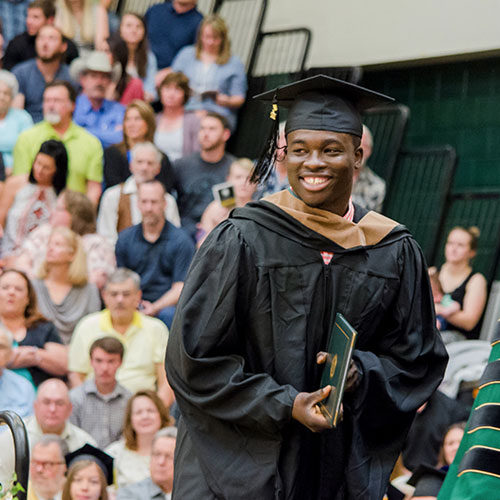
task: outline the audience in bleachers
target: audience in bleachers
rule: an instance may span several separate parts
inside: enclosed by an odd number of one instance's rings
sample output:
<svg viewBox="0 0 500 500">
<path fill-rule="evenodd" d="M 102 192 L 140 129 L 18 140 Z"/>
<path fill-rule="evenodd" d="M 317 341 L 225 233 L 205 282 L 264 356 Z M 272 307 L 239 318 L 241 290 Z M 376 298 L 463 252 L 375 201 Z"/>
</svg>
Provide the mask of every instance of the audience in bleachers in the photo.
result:
<svg viewBox="0 0 500 500">
<path fill-rule="evenodd" d="M 53 228 L 60 226 L 68 227 L 81 237 L 87 260 L 87 270 L 89 282 L 95 284 L 100 290 L 104 285 L 108 276 L 113 273 L 116 267 L 116 261 L 114 251 L 114 245 L 110 243 L 108 239 L 96 233 L 96 221 L 95 208 L 90 200 L 84 194 L 69 190 L 64 190 L 58 197 L 55 208 L 50 219 L 50 223 L 42 225 L 31 233 L 25 240 L 19 254 L 13 260 L 13 265 L 18 268 L 24 269 L 31 278 L 35 276 L 45 256 L 48 241 Z"/>
<path fill-rule="evenodd" d="M 66 479 L 66 467 L 65 456 L 68 452 L 68 448 L 65 442 L 59 435 L 53 434 L 46 434 L 38 441 L 33 446 L 30 458 L 30 468 L 28 488 L 28 499 L 34 500 L 56 499 L 61 495 Z"/>
<path fill-rule="evenodd" d="M 68 170 L 68 161 L 66 149 L 62 142 L 53 140 L 43 142 L 36 156 L 30 173 L 11 176 L 7 179 L 5 193 L 0 200 L 0 224 L 4 227 L 1 251 L 3 257 L 11 255 L 19 250 L 28 235 L 37 228 L 48 221 L 55 206 L 58 194 L 65 188 Z"/>
<path fill-rule="evenodd" d="M 241 207 L 250 202 L 254 198 L 257 186 L 249 182 L 254 165 L 252 161 L 246 158 L 242 158 L 233 162 L 230 167 L 227 181 L 233 189 L 234 199 L 215 200 L 208 205 L 204 212 L 198 225 L 198 229 L 196 238 L 198 248 L 202 244 L 206 237 L 219 223 L 228 218 L 230 211 L 236 207 Z"/>
<path fill-rule="evenodd" d="M 34 0 L 29 3 L 27 10 L 26 25 L 26 30 L 12 39 L 7 46 L 5 52 L 3 60 L 3 69 L 10 70 L 15 66 L 20 63 L 36 57 L 35 42 L 38 31 L 44 25 L 53 23 L 56 11 L 55 5 L 52 0 Z M 78 56 L 78 50 L 72 40 L 64 37 L 67 47 L 64 57 L 64 61 L 68 64 Z"/>
<path fill-rule="evenodd" d="M 106 190 L 102 196 L 97 225 L 98 232 L 115 243 L 118 237 L 118 233 L 129 227 L 141 223 L 142 217 L 138 203 L 137 190 L 141 183 L 154 180 L 160 172 L 162 155 L 151 142 L 136 143 L 131 151 L 130 171 L 132 175 L 123 183 Z M 178 227 L 180 226 L 180 219 L 175 198 L 165 191 L 165 217 L 169 222 Z"/>
<path fill-rule="evenodd" d="M 0 319 L 5 328 L 10 332 L 13 338 L 14 345 L 9 362 L 10 368 L 27 379 L 36 387 L 51 377 L 67 375 L 68 362 L 67 349 L 63 344 L 60 336 L 52 322 L 46 320 L 38 310 L 36 293 L 33 286 L 27 276 L 19 270 L 12 269 L 4 271 L 0 278 Z"/>
<path fill-rule="evenodd" d="M 110 277 L 103 291 L 103 298 L 106 308 L 102 311 L 84 317 L 76 327 L 69 347 L 69 358 L 70 382 L 73 388 L 82 384 L 92 371 L 89 354 L 92 343 L 99 338 L 110 336 L 118 339 L 124 344 L 125 352 L 122 363 L 116 374 L 117 381 L 131 392 L 146 389 L 155 390 L 168 407 L 173 403 L 173 395 L 166 378 L 164 363 L 164 357 L 168 336 L 168 330 L 160 320 L 146 316 L 137 310 L 141 301 L 140 278 L 136 273 L 127 269 L 118 269 Z"/>
<path fill-rule="evenodd" d="M 117 184 L 123 183 L 130 177 L 131 173 L 129 166 L 131 153 L 131 150 L 135 144 L 145 142 L 153 142 L 156 128 L 155 117 L 153 109 L 148 103 L 139 100 L 135 100 L 127 106 L 124 117 L 123 126 L 123 141 L 118 144 L 113 145 L 105 149 L 104 154 L 104 183 L 108 189 Z M 168 157 L 162 154 L 161 164 L 161 168 L 158 178 L 164 185 L 168 192 L 172 192 L 175 185 L 175 177 L 173 173 L 173 169 Z"/>
<path fill-rule="evenodd" d="M 150 464 L 150 476 L 139 482 L 133 483 L 118 490 L 117 500 L 154 500 L 158 498 L 169 498 L 172 491 L 173 483 L 174 459 L 174 453 L 177 435 L 177 428 L 170 426 L 159 430 L 154 436 L 152 446 Z"/>
<path fill-rule="evenodd" d="M 211 15 L 203 20 L 197 37 L 196 45 L 185 47 L 177 55 L 172 63 L 172 70 L 184 73 L 189 79 L 191 88 L 193 92 L 186 105 L 187 111 L 211 111 L 222 115 L 228 120 L 231 130 L 234 131 L 236 127 L 237 111 L 244 103 L 247 89 L 247 83 L 245 69 L 238 57 L 231 55 L 228 31 L 224 20 L 217 15 Z"/>
<path fill-rule="evenodd" d="M 26 427 L 30 448 L 46 434 L 55 434 L 60 436 L 65 442 L 70 452 L 82 447 L 86 442 L 96 446 L 94 438 L 84 431 L 69 422 L 72 407 L 67 386 L 63 381 L 56 379 L 48 379 L 39 386 L 34 405 L 34 415 L 24 420 Z M 12 472 L 14 468 L 14 451 L 11 434 L 7 431 L 0 435 L 0 450 L 2 450 L 2 460 L 0 460 L 0 483 L 7 484 L 12 478 Z"/>
<path fill-rule="evenodd" d="M 160 99 L 163 108 L 157 119 L 157 126 L 154 138 L 155 143 L 168 157 L 172 161 L 191 154 L 200 150 L 198 136 L 200 125 L 200 118 L 195 112 L 185 112 L 185 105 L 191 93 L 188 79 L 182 72 L 172 72 L 167 75 L 159 87 Z"/>
<path fill-rule="evenodd" d="M 126 66 L 127 73 L 132 77 L 141 79 L 142 81 L 145 94 L 145 99 L 149 102 L 156 98 L 155 76 L 157 71 L 157 63 L 155 55 L 149 48 L 149 44 L 146 35 L 146 26 L 145 19 L 137 13 L 127 12 L 122 17 L 119 30 L 119 36 L 126 44 L 128 51 L 128 60 Z"/>
<path fill-rule="evenodd" d="M 19 86 L 17 80 L 13 74 L 4 70 L 0 70 L 0 152 L 3 158 L 5 168 L 5 172 L 0 173 L 0 181 L 5 181 L 5 173 L 10 174 L 12 170 L 13 162 L 13 158 L 12 153 L 19 134 L 33 125 L 33 121 L 28 112 L 23 109 L 12 107 L 13 98 L 17 94 Z"/>
<path fill-rule="evenodd" d="M 27 417 L 33 413 L 33 406 L 35 395 L 33 386 L 22 376 L 7 368 L 12 355 L 12 351 L 13 339 L 11 333 L 4 327 L 0 327 L 0 408 L 3 410 L 9 410 L 15 412 L 22 417 Z"/>
<path fill-rule="evenodd" d="M 46 24 L 40 28 L 36 36 L 35 48 L 36 52 L 36 57 L 16 65 L 12 70 L 19 84 L 19 91 L 13 102 L 14 106 L 25 109 L 31 116 L 35 123 L 39 122 L 44 118 L 43 105 L 43 97 L 46 84 L 56 80 L 71 81 L 69 68 L 63 61 L 67 45 L 60 30 L 54 26 Z"/>
<path fill-rule="evenodd" d="M 155 77 L 156 86 L 158 86 L 170 70 L 173 59 L 182 48 L 195 43 L 199 26 L 203 18 L 202 14 L 196 9 L 197 0 L 173 0 L 169 2 L 158 3 L 150 7 L 145 14 L 148 40 L 152 51 L 157 59 L 157 66 L 160 70 Z"/>
<path fill-rule="evenodd" d="M 113 337 L 102 337 L 93 342 L 89 351 L 90 365 L 93 371 L 94 376 L 70 391 L 70 398 L 73 408 L 70 421 L 87 432 L 95 438 L 100 448 L 104 448 L 121 437 L 126 405 L 132 393 L 116 381 L 116 372 L 123 362 L 124 348 L 122 342 Z"/>
<path fill-rule="evenodd" d="M 101 51 L 94 51 L 73 61 L 70 68 L 73 79 L 81 84 L 82 91 L 76 99 L 74 113 L 74 121 L 99 139 L 104 148 L 121 141 L 123 137 L 122 127 L 125 108 L 122 104 L 106 98 L 113 80 L 119 79 L 121 73 L 120 64 L 112 65 L 107 54 Z"/>
<path fill-rule="evenodd" d="M 181 229 L 176 227 L 165 219 L 166 204 L 165 191 L 161 182 L 154 180 L 138 184 L 138 207 L 142 217 L 142 222 L 126 229 L 119 234 L 115 249 L 118 266 L 130 269 L 138 273 L 141 280 L 142 301 L 141 307 L 144 314 L 158 317 L 170 328 L 172 323 L 175 310 L 191 260 L 194 254 L 194 245 L 188 235 Z"/>
<path fill-rule="evenodd" d="M 487 293 L 487 285 L 485 277 L 480 273 L 473 271 L 472 260 L 476 254 L 479 232 L 474 226 L 470 228 L 454 227 L 448 235 L 445 248 L 445 262 L 439 271 L 438 277 L 443 293 L 448 294 L 458 307 L 449 307 L 450 304 L 435 303 L 436 314 L 446 320 L 447 330 L 440 331 L 446 344 L 458 340 L 473 339 L 478 339 L 480 331 L 480 321 L 486 305 Z M 431 267 L 431 274 L 436 271 Z"/>
<path fill-rule="evenodd" d="M 129 400 L 126 409 L 123 430 L 123 438 L 108 446 L 105 451 L 114 458 L 114 469 L 115 481 L 118 488 L 146 479 L 149 475 L 151 456 L 155 435 L 160 429 L 174 424 L 167 409 L 155 392 L 146 390 L 136 392 Z"/>
<path fill-rule="evenodd" d="M 204 211 L 213 198 L 211 189 L 213 185 L 224 182 L 229 172 L 229 167 L 236 158 L 224 150 L 231 134 L 227 120 L 223 116 L 210 112 L 202 118 L 198 136 L 200 145 L 200 151 L 179 159 L 174 164 L 174 169 L 177 180 L 178 200 L 178 205 L 181 218 L 182 226 L 194 240 L 197 229 L 197 225 Z"/>
<path fill-rule="evenodd" d="M 45 257 L 33 283 L 36 292 L 40 310 L 45 317 L 54 322 L 64 343 L 68 344 L 78 321 L 87 314 L 100 310 L 101 304 L 98 288 L 94 284 L 89 283 L 86 262 L 86 256 L 80 236 L 67 227 L 55 227 L 50 234 Z"/>
<path fill-rule="evenodd" d="M 97 205 L 101 193 L 102 171 L 102 148 L 98 139 L 78 125 L 72 119 L 76 96 L 75 91 L 70 83 L 64 81 L 56 80 L 46 85 L 44 93 L 43 108 L 44 120 L 20 134 L 14 150 L 14 157 L 13 174 L 17 175 L 29 172 L 42 143 L 47 140 L 52 139 L 61 140 L 65 145 L 68 155 L 68 174 L 67 185 L 69 189 L 86 193 L 90 200 Z"/>
<path fill-rule="evenodd" d="M 144 93 L 143 82 L 139 78 L 131 76 L 127 71 L 127 65 L 129 57 L 129 53 L 126 42 L 119 37 L 114 37 L 109 40 L 109 54 L 111 65 L 119 65 L 120 71 L 120 77 L 112 81 L 108 87 L 106 97 L 112 101 L 116 101 L 125 106 L 126 106 L 136 99 L 140 100 L 144 100 Z"/>
</svg>

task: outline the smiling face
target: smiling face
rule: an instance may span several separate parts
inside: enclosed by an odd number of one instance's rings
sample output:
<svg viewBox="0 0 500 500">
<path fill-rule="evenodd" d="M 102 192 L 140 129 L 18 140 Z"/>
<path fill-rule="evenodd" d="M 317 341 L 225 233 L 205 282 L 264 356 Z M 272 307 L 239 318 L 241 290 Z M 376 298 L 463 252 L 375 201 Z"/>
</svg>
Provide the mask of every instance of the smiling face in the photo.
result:
<svg viewBox="0 0 500 500">
<path fill-rule="evenodd" d="M 133 141 L 138 142 L 145 140 L 148 132 L 148 127 L 147 123 L 143 118 L 140 113 L 138 109 L 131 107 L 126 112 L 124 118 L 123 126 L 124 134 L 128 139 Z"/>
<path fill-rule="evenodd" d="M 131 420 L 131 426 L 137 435 L 144 435 L 148 434 L 151 435 L 157 432 L 161 427 L 161 417 L 158 409 L 152 400 L 146 396 L 138 396 L 132 401 Z"/>
<path fill-rule="evenodd" d="M 447 433 L 443 443 L 443 452 L 444 460 L 446 465 L 450 465 L 454 459 L 460 444 L 462 438 L 464 434 L 464 430 L 460 428 L 453 428 Z"/>
<path fill-rule="evenodd" d="M 362 159 L 362 150 L 354 145 L 355 137 L 348 134 L 327 131 L 305 130 L 296 130 L 289 133 L 287 139 L 288 144 L 285 161 L 290 185 L 299 198 L 309 206 L 327 210 L 342 216 L 347 209 L 348 202 L 352 189 L 354 171 L 360 167 Z"/>
</svg>

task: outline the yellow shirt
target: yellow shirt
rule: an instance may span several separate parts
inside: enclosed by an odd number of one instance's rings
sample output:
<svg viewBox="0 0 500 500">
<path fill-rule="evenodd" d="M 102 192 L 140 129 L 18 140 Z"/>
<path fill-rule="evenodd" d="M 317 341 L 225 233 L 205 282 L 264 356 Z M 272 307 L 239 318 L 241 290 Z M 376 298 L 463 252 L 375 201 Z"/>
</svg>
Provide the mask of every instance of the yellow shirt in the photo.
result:
<svg viewBox="0 0 500 500">
<path fill-rule="evenodd" d="M 86 193 L 88 181 L 102 182 L 103 170 L 103 151 L 99 140 L 94 136 L 81 127 L 72 122 L 64 135 L 60 137 L 48 122 L 42 121 L 20 134 L 13 151 L 13 175 L 29 173 L 33 163 L 42 143 L 51 139 L 62 141 L 66 148 L 68 156 L 68 176 L 67 187 L 73 190 Z"/>
<path fill-rule="evenodd" d="M 94 341 L 105 336 L 111 336 L 116 338 L 124 344 L 125 351 L 122 364 L 117 373 L 117 381 L 130 391 L 134 393 L 139 390 L 147 389 L 156 390 L 156 363 L 164 363 L 166 347 L 168 339 L 168 330 L 164 323 L 157 319 L 135 312 L 132 323 L 124 334 L 118 332 L 113 328 L 109 309 L 88 315 L 77 324 L 69 346 L 69 371 L 83 373 L 88 377 L 92 375 L 89 352 L 91 346 Z"/>
</svg>

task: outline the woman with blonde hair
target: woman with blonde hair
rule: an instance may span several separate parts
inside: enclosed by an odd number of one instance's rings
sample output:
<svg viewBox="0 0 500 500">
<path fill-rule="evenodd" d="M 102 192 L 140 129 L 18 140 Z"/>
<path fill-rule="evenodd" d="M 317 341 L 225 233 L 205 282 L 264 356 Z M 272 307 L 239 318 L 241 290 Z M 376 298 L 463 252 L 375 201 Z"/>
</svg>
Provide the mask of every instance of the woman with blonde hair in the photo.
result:
<svg viewBox="0 0 500 500">
<path fill-rule="evenodd" d="M 120 488 L 129 484 L 140 481 L 148 477 L 150 473 L 150 457 L 154 437 L 157 431 L 174 423 L 169 414 L 168 410 L 155 392 L 150 390 L 140 390 L 129 399 L 125 412 L 123 434 L 123 438 L 109 445 L 105 451 L 114 458 L 114 468 L 116 485 Z"/>
<path fill-rule="evenodd" d="M 77 322 L 86 315 L 101 310 L 101 303 L 98 289 L 94 284 L 88 283 L 86 257 L 80 237 L 69 228 L 60 226 L 53 229 L 49 238 L 45 258 L 42 263 L 33 284 L 36 292 L 41 313 L 48 319 L 54 322 L 63 341 L 68 344 Z"/>
<path fill-rule="evenodd" d="M 152 107 L 146 102 L 139 100 L 133 100 L 127 107 L 124 115 L 123 128 L 123 141 L 118 144 L 107 147 L 104 151 L 104 183 L 107 188 L 125 182 L 127 178 L 131 175 L 129 165 L 131 158 L 131 150 L 135 144 L 146 142 L 153 142 L 156 128 L 156 118 Z M 171 164 L 167 156 L 162 155 L 161 170 L 157 178 L 163 183 L 167 191 L 171 192 L 174 186 L 174 176 Z"/>
<path fill-rule="evenodd" d="M 184 47 L 177 55 L 171 65 L 173 71 L 180 71 L 188 77 L 193 94 L 186 104 L 186 111 L 212 111 L 227 117 L 233 131 L 236 126 L 237 110 L 244 104 L 247 88 L 246 72 L 243 65 L 237 57 L 231 55 L 228 31 L 225 21 L 218 15 L 213 14 L 205 18 L 199 28 L 196 45 Z"/>
</svg>

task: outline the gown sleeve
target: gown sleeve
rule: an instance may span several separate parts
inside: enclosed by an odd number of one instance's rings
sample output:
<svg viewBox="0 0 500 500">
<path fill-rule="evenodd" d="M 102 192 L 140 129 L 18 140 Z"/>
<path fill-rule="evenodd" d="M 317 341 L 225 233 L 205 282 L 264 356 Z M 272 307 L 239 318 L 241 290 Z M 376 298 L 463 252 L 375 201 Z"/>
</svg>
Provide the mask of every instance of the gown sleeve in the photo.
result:
<svg viewBox="0 0 500 500">
<path fill-rule="evenodd" d="M 167 348 L 166 367 L 169 380 L 184 416 L 194 409 L 223 422 L 249 428 L 264 435 L 274 435 L 290 420 L 293 403 L 298 391 L 290 385 L 280 385 L 267 373 L 250 373 L 245 370 L 245 360 L 241 352 L 242 343 L 239 338 L 237 324 L 244 320 L 252 304 L 251 290 L 255 290 L 257 274 L 250 250 L 235 227 L 226 220 L 212 232 L 195 257 L 179 301 Z"/>
</svg>

